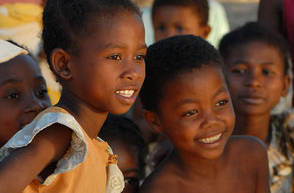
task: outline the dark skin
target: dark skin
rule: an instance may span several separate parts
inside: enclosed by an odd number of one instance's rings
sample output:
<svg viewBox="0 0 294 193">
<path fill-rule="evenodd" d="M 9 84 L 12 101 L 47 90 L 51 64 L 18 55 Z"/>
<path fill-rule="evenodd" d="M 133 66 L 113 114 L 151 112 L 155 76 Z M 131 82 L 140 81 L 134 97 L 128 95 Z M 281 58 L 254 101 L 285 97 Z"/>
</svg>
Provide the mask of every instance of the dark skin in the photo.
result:
<svg viewBox="0 0 294 193">
<path fill-rule="evenodd" d="M 0 126 L 0 146 L 2 146 L 17 132 L 36 117 L 38 113 L 51 105 L 47 92 L 46 84 L 45 80 L 42 75 L 37 63 L 33 60 L 31 56 L 27 55 L 20 55 L 6 62 L 0 64 Z"/>
<path fill-rule="evenodd" d="M 78 55 L 73 54 L 61 49 L 55 49 L 52 53 L 50 59 L 53 69 L 58 76 L 63 86 L 63 90 L 61 98 L 57 106 L 64 108 L 74 116 L 90 138 L 95 139 L 107 116 L 108 112 L 121 114 L 129 110 L 136 98 L 145 77 L 145 68 L 144 57 L 146 49 L 143 24 L 140 17 L 136 14 L 127 11 L 123 11 L 109 17 L 99 18 L 93 18 L 88 23 L 88 29 L 92 33 L 78 40 L 80 49 Z M 59 160 L 66 152 L 71 140 L 71 130 L 61 125 L 56 124 L 49 127 L 36 136 L 30 145 L 12 152 L 0 165 L 0 192 L 20 193 L 39 173 L 48 173 L 47 167 Z"/>
<path fill-rule="evenodd" d="M 202 18 L 196 13 L 194 9 L 188 6 L 163 6 L 157 8 L 154 13 L 153 17 L 153 21 L 155 40 L 158 41 L 172 36 L 190 34 L 194 35 L 199 36 L 205 39 L 209 34 L 211 29 L 209 25 L 204 25 L 201 23 Z"/>
<path fill-rule="evenodd" d="M 283 57 L 282 56 L 277 49 L 265 43 L 257 41 L 253 41 L 246 44 L 240 45 L 234 48 L 228 57 L 225 58 L 226 67 L 225 68 L 227 78 L 230 91 L 236 111 L 236 125 L 235 134 L 248 135 L 255 136 L 265 142 L 268 136 L 270 120 L 270 112 L 279 101 L 281 96 L 286 96 L 289 88 L 290 80 L 289 76 L 285 74 Z"/>
<path fill-rule="evenodd" d="M 118 165 L 124 176 L 125 182 L 125 187 L 122 193 L 135 193 L 138 191 L 139 185 L 139 176 L 140 170 L 138 161 L 138 153 L 134 153 L 129 149 L 133 148 L 132 145 L 127 143 L 121 139 L 111 139 L 113 140 L 107 142 L 111 145 L 113 152 L 118 155 Z"/>
<path fill-rule="evenodd" d="M 267 155 L 266 150 L 262 142 L 255 138 L 247 137 L 231 137 L 235 118 L 229 94 L 224 81 L 221 69 L 218 67 L 204 67 L 199 70 L 195 70 L 184 73 L 164 85 L 163 91 L 165 94 L 162 98 L 159 103 L 160 112 L 156 113 L 152 112 L 148 112 L 144 115 L 148 121 L 156 130 L 160 131 L 168 137 L 173 144 L 175 149 L 173 153 L 166 159 L 144 183 L 142 187 L 141 192 L 145 193 L 154 192 L 158 193 L 163 192 L 187 192 L 208 193 L 212 192 L 225 193 L 229 192 L 248 193 L 262 193 L 269 192 L 268 178 Z M 252 152 L 253 147 L 255 151 Z"/>
</svg>

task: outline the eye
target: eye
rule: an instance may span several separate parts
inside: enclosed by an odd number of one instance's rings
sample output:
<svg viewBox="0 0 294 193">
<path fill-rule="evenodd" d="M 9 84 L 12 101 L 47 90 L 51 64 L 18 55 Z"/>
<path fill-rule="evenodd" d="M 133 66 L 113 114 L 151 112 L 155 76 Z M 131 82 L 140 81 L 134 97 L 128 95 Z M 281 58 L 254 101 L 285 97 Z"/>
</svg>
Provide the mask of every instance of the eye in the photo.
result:
<svg viewBox="0 0 294 193">
<path fill-rule="evenodd" d="M 225 99 L 223 100 L 222 100 L 217 103 L 216 104 L 217 107 L 226 106 L 224 105 L 228 104 L 229 100 Z"/>
<path fill-rule="evenodd" d="M 6 98 L 10 100 L 16 100 L 20 98 L 20 93 L 16 92 L 12 92 L 14 93 L 10 93 L 9 96 L 8 94 Z"/>
<path fill-rule="evenodd" d="M 145 55 L 137 55 L 135 58 L 135 59 L 140 61 L 145 59 Z"/>
<path fill-rule="evenodd" d="M 45 86 L 41 88 L 37 91 L 36 95 L 40 98 L 45 98 L 43 97 L 47 96 L 48 91 L 46 87 L 47 86 Z"/>
<path fill-rule="evenodd" d="M 106 58 L 113 60 L 121 60 L 122 59 L 120 55 L 119 54 L 116 54 L 109 56 Z"/>
<path fill-rule="evenodd" d="M 165 26 L 163 25 L 159 25 L 157 28 L 158 31 L 165 31 Z"/>
<path fill-rule="evenodd" d="M 263 69 L 262 72 L 262 74 L 267 76 L 273 73 L 272 72 L 272 71 L 268 69 Z"/>
<path fill-rule="evenodd" d="M 248 71 L 245 69 L 237 68 L 233 68 L 235 69 L 232 69 L 232 73 L 237 74 L 244 74 Z"/>
<path fill-rule="evenodd" d="M 139 179 L 135 177 L 126 177 L 124 181 L 125 183 L 126 184 L 138 186 L 139 184 Z"/>
<path fill-rule="evenodd" d="M 175 27 L 177 32 L 181 32 L 185 29 L 181 26 L 177 26 Z"/>
<path fill-rule="evenodd" d="M 199 113 L 199 111 L 195 109 L 194 109 L 192 110 L 191 110 L 183 114 L 185 115 L 182 116 L 186 117 L 190 117 L 194 115 Z"/>
</svg>

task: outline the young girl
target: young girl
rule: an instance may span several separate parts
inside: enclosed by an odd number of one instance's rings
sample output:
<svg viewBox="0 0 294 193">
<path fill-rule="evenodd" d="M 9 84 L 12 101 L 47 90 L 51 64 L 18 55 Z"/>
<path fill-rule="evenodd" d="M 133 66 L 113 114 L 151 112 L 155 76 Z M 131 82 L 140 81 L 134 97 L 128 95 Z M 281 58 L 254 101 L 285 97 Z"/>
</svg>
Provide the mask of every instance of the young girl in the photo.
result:
<svg viewBox="0 0 294 193">
<path fill-rule="evenodd" d="M 124 176 L 125 182 L 125 187 L 122 193 L 137 193 L 139 189 L 140 181 L 144 179 L 144 162 L 146 154 L 146 147 L 145 142 L 140 130 L 134 122 L 122 116 L 114 115 L 110 115 L 105 122 L 99 134 L 101 138 L 106 140 L 111 146 L 113 150 L 118 156 L 118 165 L 122 172 Z"/>
<path fill-rule="evenodd" d="M 8 41 L 0 40 L 0 116 L 0 148 L 18 131 L 27 124 L 31 122 L 37 115 L 41 111 L 50 106 L 50 101 L 47 94 L 46 83 L 41 73 L 38 65 L 31 56 L 28 51 Z"/>
<path fill-rule="evenodd" d="M 44 48 L 50 67 L 63 87 L 61 99 L 57 105 L 44 111 L 37 116 L 32 123 L 16 134 L 1 150 L 6 156 L 0 164 L 0 192 L 61 192 L 66 193 L 121 192 L 124 185 L 122 174 L 114 164 L 116 161 L 106 143 L 96 139 L 98 133 L 109 112 L 114 113 L 125 113 L 134 102 L 143 82 L 145 74 L 145 68 L 144 57 L 146 49 L 144 38 L 144 29 L 138 9 L 128 0 L 75 0 L 71 1 L 65 0 L 48 0 L 44 10 L 43 21 L 44 26 L 43 33 Z"/>
<path fill-rule="evenodd" d="M 269 31 L 258 23 L 248 23 L 225 36 L 221 42 L 220 47 L 220 51 L 224 58 L 226 75 L 230 92 L 236 112 L 236 125 L 235 134 L 239 134 L 256 136 L 267 144 L 269 160 L 269 166 L 271 173 L 271 192 L 292 192 L 291 189 L 293 170 L 293 124 L 294 116 L 291 111 L 287 111 L 271 116 L 271 111 L 278 103 L 281 97 L 286 97 L 290 81 L 289 73 L 288 52 L 286 45 L 283 39 Z"/>
<path fill-rule="evenodd" d="M 262 142 L 254 137 L 237 136 L 231 137 L 235 119 L 230 97 L 222 71 L 222 59 L 217 51 L 203 39 L 193 36 L 176 36 L 156 43 L 148 48 L 146 59 L 146 78 L 140 94 L 143 106 L 146 110 L 145 116 L 150 125 L 156 130 L 161 132 L 167 136 L 174 146 L 174 150 L 144 182 L 141 192 L 146 193 L 159 193 L 163 192 L 176 193 L 196 192 L 207 193 L 215 192 L 224 193 L 232 192 L 245 193 L 264 193 L 269 192 L 268 179 L 267 154 Z"/>
</svg>

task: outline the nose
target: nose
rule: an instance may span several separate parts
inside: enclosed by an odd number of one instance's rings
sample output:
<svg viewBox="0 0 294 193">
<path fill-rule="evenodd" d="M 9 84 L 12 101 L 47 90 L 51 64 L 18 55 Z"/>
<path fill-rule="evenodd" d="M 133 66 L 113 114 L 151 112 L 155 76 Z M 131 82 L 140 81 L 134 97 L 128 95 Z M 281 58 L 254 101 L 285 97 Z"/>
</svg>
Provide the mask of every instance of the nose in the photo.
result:
<svg viewBox="0 0 294 193">
<path fill-rule="evenodd" d="M 212 110 L 210 110 L 206 109 L 205 112 L 202 112 L 202 117 L 203 121 L 202 121 L 200 129 L 201 128 L 205 129 L 210 128 L 214 128 L 214 125 L 218 123 L 218 118 L 217 113 Z"/>
<path fill-rule="evenodd" d="M 48 104 L 45 102 L 41 100 L 35 96 L 31 96 L 30 99 L 27 99 L 28 102 L 26 107 L 25 108 L 25 112 L 27 113 L 34 112 L 38 113 L 43 110 L 47 107 L 48 107 Z"/>
<path fill-rule="evenodd" d="M 121 75 L 121 78 L 133 81 L 133 80 L 142 79 L 144 77 L 145 71 L 145 65 L 141 63 L 137 63 L 136 61 L 132 60 L 127 60 L 124 65 L 125 67 L 125 69 Z"/>
<path fill-rule="evenodd" d="M 250 71 L 252 72 L 248 72 L 248 73 L 245 80 L 245 86 L 250 87 L 259 87 L 263 84 L 262 83 L 261 77 L 257 71 Z"/>
</svg>

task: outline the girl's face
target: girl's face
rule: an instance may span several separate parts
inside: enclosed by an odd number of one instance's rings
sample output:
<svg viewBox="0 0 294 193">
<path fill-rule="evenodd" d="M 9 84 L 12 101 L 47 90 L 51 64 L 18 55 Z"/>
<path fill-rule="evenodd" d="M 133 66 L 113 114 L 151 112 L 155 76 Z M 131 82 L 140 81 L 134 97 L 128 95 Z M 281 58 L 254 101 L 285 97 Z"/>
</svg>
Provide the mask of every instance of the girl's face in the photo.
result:
<svg viewBox="0 0 294 193">
<path fill-rule="evenodd" d="M 4 145 L 12 136 L 24 126 L 32 121 L 36 116 L 39 112 L 51 105 L 47 92 L 46 84 L 38 66 L 32 58 L 28 55 L 20 55 L 7 62 L 0 64 L 0 146 Z"/>
<path fill-rule="evenodd" d="M 118 165 L 124 176 L 125 182 L 125 187 L 123 191 L 123 193 L 133 193 L 138 192 L 139 188 L 139 176 L 140 170 L 138 160 L 138 156 L 139 155 L 135 156 L 131 149 L 131 145 L 121 140 L 116 140 L 114 141 L 110 141 L 111 146 L 113 150 L 118 156 Z"/>
<path fill-rule="evenodd" d="M 71 60 L 72 66 L 72 91 L 81 99 L 94 108 L 99 112 L 110 112 L 116 114 L 126 113 L 134 102 L 145 78 L 145 64 L 144 59 L 146 51 L 144 28 L 141 19 L 137 14 L 125 11 L 103 18 L 99 18 L 89 23 L 88 29 L 92 34 L 79 40 L 79 50 L 77 56 L 73 55 Z"/>
<path fill-rule="evenodd" d="M 229 88 L 233 101 L 237 113 L 249 115 L 269 114 L 272 108 L 278 103 L 281 96 L 285 96 L 287 93 L 290 81 L 288 76 L 284 74 L 284 62 L 282 57 L 276 48 L 268 45 L 266 43 L 255 41 L 256 42 L 251 42 L 244 45 L 240 45 L 233 49 L 229 56 L 225 60 L 226 67 L 225 67 Z"/>
<path fill-rule="evenodd" d="M 194 70 L 190 72 L 183 73 L 173 80 L 165 85 L 163 91 L 164 95 L 160 100 L 158 117 L 160 129 L 167 135 L 179 153 L 183 155 L 191 154 L 196 155 L 202 158 L 213 159 L 220 157 L 228 140 L 233 130 L 235 117 L 231 103 L 231 99 L 224 81 L 221 69 L 214 67 L 204 67 L 199 70 Z"/>
</svg>

